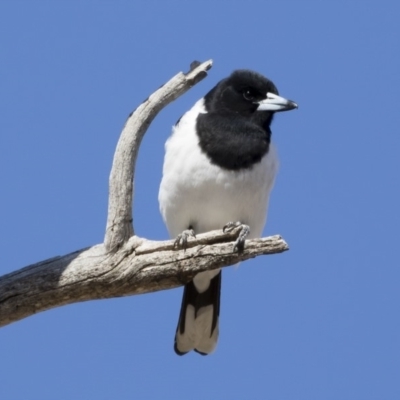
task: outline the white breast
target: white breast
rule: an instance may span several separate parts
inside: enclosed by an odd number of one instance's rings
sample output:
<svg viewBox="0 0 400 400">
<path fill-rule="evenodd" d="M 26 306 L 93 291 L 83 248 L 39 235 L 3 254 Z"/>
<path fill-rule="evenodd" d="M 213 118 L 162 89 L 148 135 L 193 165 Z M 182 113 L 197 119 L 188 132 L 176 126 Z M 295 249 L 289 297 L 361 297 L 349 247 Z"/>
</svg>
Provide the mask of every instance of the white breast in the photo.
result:
<svg viewBox="0 0 400 400">
<path fill-rule="evenodd" d="M 190 225 L 199 233 L 222 228 L 228 221 L 239 221 L 250 226 L 251 233 L 249 237 L 260 237 L 266 220 L 268 201 L 278 166 L 278 162 L 275 149 L 272 144 L 267 155 L 250 169 L 239 171 L 228 171 L 210 163 L 206 155 L 202 153 L 198 144 L 198 138 L 195 132 L 195 124 L 197 113 L 205 113 L 203 100 L 199 100 L 190 111 L 185 114 L 171 136 L 166 143 L 166 153 L 164 162 L 163 175 L 159 193 L 160 210 L 171 236 L 175 237 Z"/>
</svg>

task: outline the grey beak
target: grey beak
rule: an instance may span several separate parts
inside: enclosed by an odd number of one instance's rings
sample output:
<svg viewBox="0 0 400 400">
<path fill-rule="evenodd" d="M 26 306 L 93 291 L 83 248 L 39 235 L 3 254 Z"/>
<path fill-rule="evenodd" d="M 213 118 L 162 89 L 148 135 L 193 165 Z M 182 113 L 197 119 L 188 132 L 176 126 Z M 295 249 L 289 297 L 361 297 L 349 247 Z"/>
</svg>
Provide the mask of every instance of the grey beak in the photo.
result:
<svg viewBox="0 0 400 400">
<path fill-rule="evenodd" d="M 298 106 L 295 102 L 291 101 L 272 93 L 267 93 L 267 98 L 258 102 L 257 101 L 258 106 L 257 111 L 271 111 L 275 112 L 282 111 L 286 111 L 298 108 Z"/>
</svg>

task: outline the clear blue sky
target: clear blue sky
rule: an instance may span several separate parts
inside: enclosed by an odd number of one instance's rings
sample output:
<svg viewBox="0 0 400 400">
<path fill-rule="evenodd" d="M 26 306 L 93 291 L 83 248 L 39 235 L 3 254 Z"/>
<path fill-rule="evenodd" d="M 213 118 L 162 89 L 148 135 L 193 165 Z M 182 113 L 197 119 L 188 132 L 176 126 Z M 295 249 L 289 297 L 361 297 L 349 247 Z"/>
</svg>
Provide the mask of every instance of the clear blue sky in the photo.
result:
<svg viewBox="0 0 400 400">
<path fill-rule="evenodd" d="M 215 399 L 362 400 L 400 399 L 400 273 L 398 256 L 399 236 L 400 107 L 399 2 L 214 1 L 22 2 L 3 1 L 0 5 L 0 179 L 1 185 L 0 210 L 1 275 L 55 255 L 61 255 L 102 241 L 106 219 L 109 170 L 118 136 L 129 112 L 175 73 L 187 69 L 192 60 L 215 60 L 208 78 L 160 113 L 143 140 L 136 173 L 135 226 L 137 234 L 151 239 L 165 239 L 168 235 L 159 214 L 157 198 L 165 142 L 176 119 L 217 82 L 236 68 L 251 68 L 273 79 L 281 94 L 298 102 L 300 110 L 276 116 L 272 135 L 280 153 L 281 167 L 271 200 L 265 235 L 281 233 L 290 245 L 290 251 L 281 255 L 262 257 L 225 270 L 223 277 L 220 342 L 215 354 L 206 358 L 193 354 L 178 358 L 171 349 L 181 300 L 181 289 L 125 298 L 76 304 L 47 311 L 0 329 L 0 398 L 6 400 L 134 399 Z"/>
</svg>

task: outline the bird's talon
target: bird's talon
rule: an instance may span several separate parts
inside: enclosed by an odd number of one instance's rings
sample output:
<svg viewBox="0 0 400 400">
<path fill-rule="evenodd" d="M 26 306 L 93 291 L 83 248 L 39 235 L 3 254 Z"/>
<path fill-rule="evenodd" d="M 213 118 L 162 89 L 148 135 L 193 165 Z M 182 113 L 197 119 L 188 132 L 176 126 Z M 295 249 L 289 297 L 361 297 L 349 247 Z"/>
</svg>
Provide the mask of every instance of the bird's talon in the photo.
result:
<svg viewBox="0 0 400 400">
<path fill-rule="evenodd" d="M 233 222 L 231 221 L 224 225 L 223 230 L 224 234 L 226 232 L 230 232 L 232 230 L 236 227 L 240 226 L 243 224 L 239 221 Z"/>
<path fill-rule="evenodd" d="M 234 244 L 233 248 L 233 252 L 242 252 L 244 248 L 245 241 L 250 232 L 250 227 L 247 225 L 243 224 L 239 221 L 235 222 L 228 222 L 223 228 L 223 232 L 229 232 L 233 229 L 240 226 L 241 228 L 239 235 Z"/>
<path fill-rule="evenodd" d="M 186 229 L 188 230 L 184 230 L 181 234 L 179 234 L 174 242 L 174 248 L 179 247 L 185 249 L 187 248 L 188 238 L 190 237 L 197 238 L 193 229 Z"/>
</svg>

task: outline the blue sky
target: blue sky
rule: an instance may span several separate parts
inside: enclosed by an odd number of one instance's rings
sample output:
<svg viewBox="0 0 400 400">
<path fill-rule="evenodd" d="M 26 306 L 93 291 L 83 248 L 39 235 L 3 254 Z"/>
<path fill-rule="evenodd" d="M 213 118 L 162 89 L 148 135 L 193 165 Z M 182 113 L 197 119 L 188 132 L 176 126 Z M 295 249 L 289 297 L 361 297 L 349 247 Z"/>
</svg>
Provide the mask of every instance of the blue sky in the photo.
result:
<svg viewBox="0 0 400 400">
<path fill-rule="evenodd" d="M 187 69 L 193 60 L 215 60 L 209 77 L 160 113 L 143 140 L 136 171 L 135 228 L 138 235 L 153 239 L 164 239 L 168 236 L 158 210 L 157 195 L 161 175 L 164 145 L 173 124 L 194 102 L 235 68 L 251 68 L 271 78 L 284 96 L 297 101 L 300 110 L 276 116 L 272 134 L 279 151 L 281 167 L 271 200 L 265 235 L 280 233 L 289 243 L 290 251 L 280 255 L 261 257 L 223 271 L 220 341 L 215 355 L 177 357 L 171 349 L 181 300 L 181 289 L 133 297 L 76 304 L 47 311 L 0 329 L 0 399 L 13 400 L 172 398 L 177 399 L 395 399 L 400 397 L 400 275 L 398 258 L 400 113 L 399 3 L 394 1 L 334 2 L 291 1 L 195 2 L 174 1 L 62 2 L 4 2 L 0 4 L 0 89 L 1 275 L 41 260 L 102 242 L 106 220 L 109 170 L 118 136 L 129 112 L 175 73 Z"/>
</svg>

